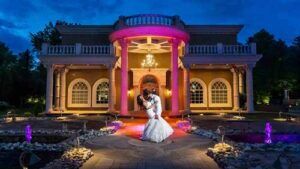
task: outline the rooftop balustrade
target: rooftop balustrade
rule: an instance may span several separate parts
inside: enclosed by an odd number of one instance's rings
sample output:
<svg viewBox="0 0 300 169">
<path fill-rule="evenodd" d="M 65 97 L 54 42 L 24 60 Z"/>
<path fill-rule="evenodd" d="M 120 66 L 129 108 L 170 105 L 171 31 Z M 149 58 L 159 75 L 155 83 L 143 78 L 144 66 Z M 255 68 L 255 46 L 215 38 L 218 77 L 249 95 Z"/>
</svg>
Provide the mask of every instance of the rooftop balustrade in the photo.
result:
<svg viewBox="0 0 300 169">
<path fill-rule="evenodd" d="M 149 25 L 154 25 L 169 26 L 173 26 L 181 29 L 184 27 L 184 23 L 180 18 L 179 16 L 169 16 L 154 14 L 141 14 L 143 15 L 124 16 L 120 16 L 118 20 L 114 25 L 114 28 L 117 30 L 126 27 L 142 26 Z"/>
<path fill-rule="evenodd" d="M 256 44 L 252 43 L 248 45 L 224 45 L 220 43 L 219 43 L 215 45 L 187 45 L 186 48 L 186 55 L 193 56 L 193 55 L 197 56 L 206 55 L 210 55 L 214 56 L 221 55 L 256 55 Z M 74 45 L 49 45 L 45 43 L 43 43 L 41 54 L 44 55 L 113 55 L 114 53 L 114 47 L 111 45 L 82 45 L 78 43 Z"/>
<path fill-rule="evenodd" d="M 111 45 L 82 45 L 79 43 L 78 43 L 74 45 L 49 45 L 46 43 L 45 42 L 42 46 L 42 49 L 41 54 L 44 55 L 108 55 L 113 54 L 113 46 Z"/>
<path fill-rule="evenodd" d="M 252 43 L 248 45 L 224 45 L 220 43 L 216 44 L 218 45 L 191 45 L 187 46 L 186 53 L 189 55 L 256 55 L 256 44 L 254 43 Z"/>
</svg>

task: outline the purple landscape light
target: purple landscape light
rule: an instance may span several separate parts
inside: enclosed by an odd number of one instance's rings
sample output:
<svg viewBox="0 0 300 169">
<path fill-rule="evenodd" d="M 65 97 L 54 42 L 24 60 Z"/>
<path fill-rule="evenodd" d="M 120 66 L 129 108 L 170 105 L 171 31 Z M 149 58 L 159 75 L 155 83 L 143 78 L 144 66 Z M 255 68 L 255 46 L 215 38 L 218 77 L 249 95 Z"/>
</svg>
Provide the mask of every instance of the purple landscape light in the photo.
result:
<svg viewBox="0 0 300 169">
<path fill-rule="evenodd" d="M 267 121 L 265 128 L 265 143 L 267 144 L 271 144 L 272 142 L 271 135 L 272 131 L 272 127 L 270 123 L 268 122 Z"/>
<path fill-rule="evenodd" d="M 31 142 L 32 136 L 32 130 L 30 125 L 28 125 L 30 124 L 26 125 L 25 130 L 25 134 L 26 142 L 29 143 Z"/>
<path fill-rule="evenodd" d="M 191 129 L 191 125 L 190 121 L 186 120 L 181 120 L 183 121 L 178 121 L 177 123 L 177 127 L 183 130 L 183 131 L 187 131 Z"/>
</svg>

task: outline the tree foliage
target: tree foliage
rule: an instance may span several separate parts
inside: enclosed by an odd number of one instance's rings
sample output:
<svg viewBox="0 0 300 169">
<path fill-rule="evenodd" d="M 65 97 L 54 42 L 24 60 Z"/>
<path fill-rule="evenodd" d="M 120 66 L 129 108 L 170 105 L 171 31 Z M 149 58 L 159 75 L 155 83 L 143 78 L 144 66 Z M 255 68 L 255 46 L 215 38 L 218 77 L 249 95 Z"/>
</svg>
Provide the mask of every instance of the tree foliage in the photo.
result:
<svg viewBox="0 0 300 169">
<path fill-rule="evenodd" d="M 41 50 L 42 43 L 47 42 L 53 45 L 56 45 L 61 43 L 60 35 L 58 31 L 51 22 L 46 25 L 44 29 L 35 33 L 30 33 L 31 41 L 34 48 L 33 51 L 27 50 L 17 55 L 14 55 L 5 44 L 0 42 L 0 102 L 4 102 L 15 107 L 22 107 L 20 108 L 28 107 L 30 103 L 43 101 L 45 97 L 46 79 L 46 70 L 42 64 L 34 56 L 36 55 L 35 51 Z M 61 24 L 65 24 L 65 22 L 58 22 Z M 40 107 L 38 111 L 43 111 Z"/>
<path fill-rule="evenodd" d="M 264 55 L 257 63 L 254 72 L 254 88 L 255 98 L 257 102 L 262 102 L 262 98 L 268 97 L 271 101 L 271 102 L 279 104 L 283 98 L 283 91 L 286 89 L 298 94 L 297 88 L 297 84 L 300 80 L 297 72 L 299 72 L 299 51 L 300 38 L 296 38 L 292 46 L 287 46 L 284 41 L 275 39 L 273 35 L 263 29 L 252 36 L 248 38 L 248 42 L 255 42 L 257 45 L 257 53 Z"/>
<path fill-rule="evenodd" d="M 45 27 L 44 29 L 35 33 L 30 33 L 31 39 L 31 43 L 32 43 L 35 50 L 41 50 L 42 44 L 43 43 L 49 43 L 52 45 L 60 44 L 61 42 L 61 36 L 59 32 L 55 27 L 55 25 L 51 22 L 49 22 Z M 66 22 L 61 21 L 57 21 L 57 24 L 63 24 Z"/>
</svg>

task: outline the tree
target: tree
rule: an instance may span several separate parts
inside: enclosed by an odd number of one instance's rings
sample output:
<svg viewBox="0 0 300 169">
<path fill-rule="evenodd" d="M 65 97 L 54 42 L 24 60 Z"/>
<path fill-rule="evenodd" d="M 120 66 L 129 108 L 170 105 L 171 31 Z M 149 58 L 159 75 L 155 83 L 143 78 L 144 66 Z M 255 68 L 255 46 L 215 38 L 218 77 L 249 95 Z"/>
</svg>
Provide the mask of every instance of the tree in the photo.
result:
<svg viewBox="0 0 300 169">
<path fill-rule="evenodd" d="M 33 45 L 35 50 L 41 50 L 42 44 L 46 42 L 51 44 L 52 45 L 56 45 L 61 43 L 61 36 L 59 32 L 53 24 L 52 22 L 49 22 L 42 31 L 39 31 L 35 33 L 30 33 L 31 41 L 31 42 Z M 66 22 L 61 21 L 57 21 L 57 24 L 63 24 Z"/>
<path fill-rule="evenodd" d="M 258 32 L 248 39 L 248 43 L 253 42 L 257 43 L 257 52 L 264 56 L 258 61 L 254 70 L 254 87 L 255 97 L 258 102 L 261 102 L 260 98 L 270 97 L 273 102 L 275 101 L 278 102 L 282 100 L 283 94 L 283 90 L 277 86 L 279 80 L 285 77 L 286 72 L 282 71 L 284 68 L 284 61 L 286 61 L 288 48 L 283 40 L 276 40 L 273 35 L 266 31 L 267 30 L 262 29 L 262 30 Z"/>
<path fill-rule="evenodd" d="M 13 90 L 14 90 L 13 85 L 14 74 L 12 73 L 15 67 L 17 60 L 16 61 L 16 56 L 12 54 L 12 53 L 9 49 L 4 43 L 0 42 L 0 101 L 4 101 L 10 103 L 13 99 L 11 94 Z"/>
<path fill-rule="evenodd" d="M 54 26 L 52 22 L 49 22 L 45 27 L 44 29 L 35 33 L 30 33 L 31 41 L 35 51 L 41 50 L 42 43 L 46 42 L 51 44 L 52 45 L 56 45 L 61 44 L 61 36 L 55 25 Z M 39 60 L 36 64 L 36 68 L 32 71 L 34 80 L 35 79 L 34 83 L 35 87 L 34 92 L 36 97 L 45 97 L 46 83 L 46 70 L 42 64 Z M 62 21 L 56 21 L 56 25 L 60 25 L 67 24 L 66 22 Z"/>
<path fill-rule="evenodd" d="M 292 44 L 289 48 L 288 58 L 286 60 L 284 64 L 285 64 L 285 70 L 283 71 L 287 72 L 286 74 L 286 78 L 290 79 L 290 81 L 295 81 L 292 86 L 291 94 L 296 98 L 299 98 L 300 96 L 300 84 L 299 86 L 300 78 L 300 56 L 300 36 L 299 36 L 295 38 L 293 43 Z"/>
<path fill-rule="evenodd" d="M 18 95 L 18 100 L 17 105 L 23 107 L 26 102 L 26 100 L 30 97 L 34 95 L 34 88 L 35 90 L 34 81 L 37 79 L 33 79 L 34 59 L 29 50 L 27 50 L 19 54 L 17 61 L 17 63 L 14 70 L 15 74 L 14 84 L 15 88 L 14 92 L 17 97 Z"/>
</svg>

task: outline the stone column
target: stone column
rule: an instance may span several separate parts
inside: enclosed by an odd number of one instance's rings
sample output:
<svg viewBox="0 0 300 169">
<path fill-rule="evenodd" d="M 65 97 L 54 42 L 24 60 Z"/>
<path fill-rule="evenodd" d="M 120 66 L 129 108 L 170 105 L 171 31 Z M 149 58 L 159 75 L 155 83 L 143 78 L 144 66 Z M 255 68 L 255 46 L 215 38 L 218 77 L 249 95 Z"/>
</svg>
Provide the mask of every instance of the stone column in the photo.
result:
<svg viewBox="0 0 300 169">
<path fill-rule="evenodd" d="M 185 100 L 184 98 L 184 103 L 185 107 L 184 105 L 186 111 L 190 111 L 190 69 L 188 64 L 184 70 L 184 96 Z"/>
<path fill-rule="evenodd" d="M 248 64 L 246 67 L 246 81 L 247 97 L 247 112 L 254 112 L 253 97 L 253 71 L 252 73 L 254 65 Z"/>
<path fill-rule="evenodd" d="M 128 112 L 128 98 L 127 94 L 128 90 L 128 48 L 127 50 L 128 45 L 126 40 L 124 39 L 120 39 L 119 42 L 121 46 L 121 94 L 120 101 L 121 107 L 120 114 L 123 115 L 129 115 Z"/>
<path fill-rule="evenodd" d="M 159 89 L 161 89 L 160 92 L 161 101 L 162 107 L 162 111 L 165 111 L 165 98 L 166 88 L 165 84 L 160 86 L 162 87 Z"/>
<path fill-rule="evenodd" d="M 238 81 L 238 77 L 237 70 L 234 68 L 232 68 L 231 71 L 233 74 L 233 110 L 237 111 L 239 108 L 239 94 Z"/>
<path fill-rule="evenodd" d="M 60 71 L 59 69 L 58 69 L 55 74 L 55 110 L 59 110 L 60 106 L 60 93 L 61 83 L 60 78 L 61 80 L 60 74 L 61 76 Z"/>
<path fill-rule="evenodd" d="M 110 75 L 109 82 L 109 110 L 110 112 L 114 112 L 115 110 L 115 100 L 116 96 L 115 81 L 115 70 L 113 65 L 110 65 L 109 68 L 109 77 Z"/>
<path fill-rule="evenodd" d="M 243 77 L 243 73 L 241 72 L 239 72 L 238 76 L 239 76 L 238 80 L 239 78 L 239 92 L 240 94 L 244 94 L 244 90 Z"/>
<path fill-rule="evenodd" d="M 46 91 L 46 113 L 51 113 L 53 104 L 53 65 L 47 65 L 47 74 Z"/>
<path fill-rule="evenodd" d="M 138 96 L 140 92 L 139 93 L 139 89 L 138 85 L 134 85 L 133 87 L 134 97 L 134 111 L 138 111 L 139 109 L 139 107 L 137 103 L 137 96 Z"/>
<path fill-rule="evenodd" d="M 172 93 L 171 104 L 172 106 L 171 111 L 172 109 L 171 115 L 179 115 L 179 107 L 178 102 L 179 98 L 178 87 L 178 52 L 179 40 L 175 39 L 173 40 L 172 41 L 172 48 L 171 65 L 171 75 L 172 73 L 171 80 L 171 89 Z"/>
<path fill-rule="evenodd" d="M 62 69 L 60 77 L 61 78 L 61 82 L 60 97 L 60 109 L 61 111 L 65 111 L 66 109 L 65 102 L 66 104 L 66 77 L 68 70 L 69 69 L 65 68 L 63 69 Z"/>
</svg>

